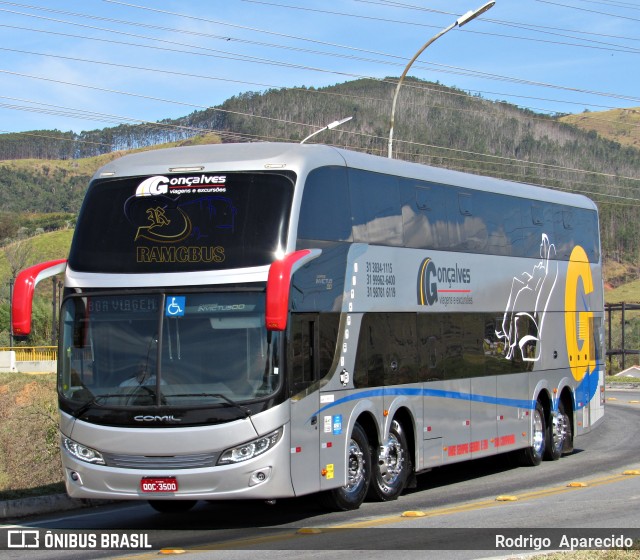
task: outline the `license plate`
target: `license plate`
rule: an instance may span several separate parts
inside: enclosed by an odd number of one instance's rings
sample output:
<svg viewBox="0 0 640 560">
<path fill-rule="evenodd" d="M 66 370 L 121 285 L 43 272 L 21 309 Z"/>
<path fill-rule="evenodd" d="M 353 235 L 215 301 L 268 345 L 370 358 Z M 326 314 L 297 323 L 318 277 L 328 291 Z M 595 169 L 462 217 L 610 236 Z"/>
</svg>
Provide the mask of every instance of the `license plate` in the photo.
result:
<svg viewBox="0 0 640 560">
<path fill-rule="evenodd" d="M 141 479 L 141 488 L 142 492 L 152 493 L 163 492 L 178 492 L 178 480 L 174 477 L 149 477 Z"/>
</svg>

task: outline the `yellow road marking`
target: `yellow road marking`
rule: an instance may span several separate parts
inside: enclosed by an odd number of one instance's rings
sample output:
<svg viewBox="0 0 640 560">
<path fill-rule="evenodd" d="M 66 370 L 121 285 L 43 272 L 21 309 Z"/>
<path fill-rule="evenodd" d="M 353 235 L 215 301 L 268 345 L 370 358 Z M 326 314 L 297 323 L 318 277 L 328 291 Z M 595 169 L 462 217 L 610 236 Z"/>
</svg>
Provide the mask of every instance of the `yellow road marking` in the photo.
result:
<svg viewBox="0 0 640 560">
<path fill-rule="evenodd" d="M 311 538 L 315 534 L 325 533 L 339 530 L 365 528 L 401 523 L 418 518 L 439 517 L 497 507 L 509 507 L 508 503 L 491 499 L 422 511 L 403 512 L 411 515 L 396 514 L 357 522 L 314 528 L 293 529 L 289 532 L 255 537 L 246 539 L 236 539 L 222 542 L 206 544 L 187 549 L 187 551 L 208 550 L 221 550 L 233 548 L 247 547 L 293 539 Z M 583 486 L 565 486 L 542 489 L 511 496 L 519 502 L 542 498 L 579 490 Z M 590 488 L 618 482 L 629 479 L 628 470 L 623 473 L 605 476 L 587 481 Z M 149 560 L 158 557 L 158 551 L 124 557 L 119 557 L 119 560 Z"/>
</svg>

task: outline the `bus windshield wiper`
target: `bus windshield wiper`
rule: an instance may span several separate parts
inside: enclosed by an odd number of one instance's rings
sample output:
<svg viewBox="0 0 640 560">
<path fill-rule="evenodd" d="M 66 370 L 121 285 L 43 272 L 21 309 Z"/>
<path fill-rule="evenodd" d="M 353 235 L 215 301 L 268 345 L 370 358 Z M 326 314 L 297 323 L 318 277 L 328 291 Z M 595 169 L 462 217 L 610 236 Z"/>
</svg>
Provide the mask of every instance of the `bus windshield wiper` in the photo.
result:
<svg viewBox="0 0 640 560">
<path fill-rule="evenodd" d="M 213 397 L 221 399 L 230 405 L 236 408 L 242 412 L 246 419 L 251 416 L 251 412 L 246 408 L 235 401 L 231 399 L 225 395 L 220 393 L 212 393 L 202 392 L 200 393 L 182 393 L 170 395 L 168 396 L 173 397 Z"/>
<path fill-rule="evenodd" d="M 105 399 L 116 397 L 123 398 L 130 398 L 131 395 L 124 393 L 107 393 L 101 394 L 95 396 L 84 404 L 76 411 L 72 413 L 75 418 L 79 418 L 83 414 L 95 406 L 101 406 L 100 402 Z M 147 392 L 152 398 L 157 399 L 157 395 L 155 391 L 149 387 L 142 385 L 138 386 L 135 390 L 141 389 Z M 166 396 L 160 392 L 161 404 L 166 405 Z"/>
<path fill-rule="evenodd" d="M 100 406 L 100 401 L 104 399 L 115 397 L 123 397 L 122 393 L 107 393 L 103 394 L 97 395 L 92 398 L 83 405 L 76 411 L 72 415 L 76 418 L 78 418 L 94 406 Z"/>
</svg>

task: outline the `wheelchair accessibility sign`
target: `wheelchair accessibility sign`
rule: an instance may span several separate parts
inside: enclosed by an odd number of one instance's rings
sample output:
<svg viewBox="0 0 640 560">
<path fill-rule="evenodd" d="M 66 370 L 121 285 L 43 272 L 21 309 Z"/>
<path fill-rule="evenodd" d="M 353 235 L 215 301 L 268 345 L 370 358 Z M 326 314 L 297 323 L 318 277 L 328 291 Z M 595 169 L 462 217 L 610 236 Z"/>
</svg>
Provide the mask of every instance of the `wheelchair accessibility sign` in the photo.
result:
<svg viewBox="0 0 640 560">
<path fill-rule="evenodd" d="M 168 296 L 166 300 L 165 307 L 165 315 L 168 317 L 182 317 L 185 315 L 186 301 L 186 296 Z"/>
</svg>

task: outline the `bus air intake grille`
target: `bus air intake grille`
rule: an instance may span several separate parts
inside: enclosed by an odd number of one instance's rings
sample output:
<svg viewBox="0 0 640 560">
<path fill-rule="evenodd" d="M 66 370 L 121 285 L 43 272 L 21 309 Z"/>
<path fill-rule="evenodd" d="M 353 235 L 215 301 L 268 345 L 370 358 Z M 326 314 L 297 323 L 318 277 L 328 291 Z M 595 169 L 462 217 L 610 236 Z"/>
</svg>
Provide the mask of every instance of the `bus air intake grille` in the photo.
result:
<svg viewBox="0 0 640 560">
<path fill-rule="evenodd" d="M 219 453 L 196 454 L 175 456 L 151 456 L 129 455 L 114 454 L 102 453 L 107 466 L 118 468 L 139 469 L 157 469 L 161 470 L 206 468 L 215 466 Z"/>
</svg>

